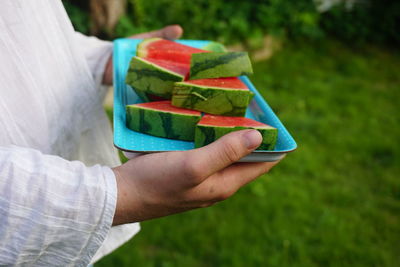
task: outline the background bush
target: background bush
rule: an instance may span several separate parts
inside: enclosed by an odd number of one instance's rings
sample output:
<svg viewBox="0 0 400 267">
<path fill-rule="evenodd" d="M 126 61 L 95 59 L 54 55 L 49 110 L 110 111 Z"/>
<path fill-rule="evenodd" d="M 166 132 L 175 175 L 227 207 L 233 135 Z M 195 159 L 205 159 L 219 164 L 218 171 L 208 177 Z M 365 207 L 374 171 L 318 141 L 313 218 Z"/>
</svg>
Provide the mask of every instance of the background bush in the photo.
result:
<svg viewBox="0 0 400 267">
<path fill-rule="evenodd" d="M 167 24 L 181 24 L 185 29 L 185 38 L 202 39 L 212 39 L 228 43 L 244 41 L 250 37 L 256 38 L 268 33 L 279 35 L 287 33 L 294 36 L 301 35 L 314 37 L 320 35 L 320 30 L 318 26 L 318 14 L 312 1 L 306 0 L 291 1 L 261 0 L 247 1 L 233 0 L 228 2 L 219 0 L 215 1 L 201 0 L 191 2 L 190 5 L 185 0 L 130 0 L 129 10 L 127 14 L 133 14 L 122 19 L 116 30 L 116 35 L 123 36 L 128 32 L 135 33 L 137 27 L 149 29 L 155 29 Z"/>
<path fill-rule="evenodd" d="M 294 39 L 318 39 L 328 35 L 333 35 L 337 38 L 354 43 L 367 42 L 400 44 L 400 1 L 392 0 L 358 0 L 350 10 L 341 3 L 322 13 L 318 12 L 313 0 L 298 0 L 294 1 L 274 0 L 254 0 L 248 1 L 232 0 L 228 1 L 218 0 L 198 0 L 189 2 L 184 0 L 128 0 L 126 12 L 120 19 L 112 35 L 101 37 L 110 38 L 121 37 L 140 32 L 156 29 L 168 24 L 181 24 L 185 30 L 184 38 L 197 39 L 213 39 L 228 44 L 240 42 L 246 42 L 250 39 L 257 39 L 267 34 L 277 35 Z M 89 21 L 87 1 L 80 1 L 66 0 L 66 7 L 76 29 L 85 33 L 89 33 L 88 21 Z"/>
<path fill-rule="evenodd" d="M 345 41 L 364 43 L 368 42 L 381 43 L 396 45 L 400 44 L 400 1 L 394 0 L 370 0 L 366 1 L 360 1 L 350 10 L 346 10 L 343 4 L 334 7 L 328 12 L 322 14 L 320 20 L 320 26 L 323 31 L 339 38 Z"/>
</svg>

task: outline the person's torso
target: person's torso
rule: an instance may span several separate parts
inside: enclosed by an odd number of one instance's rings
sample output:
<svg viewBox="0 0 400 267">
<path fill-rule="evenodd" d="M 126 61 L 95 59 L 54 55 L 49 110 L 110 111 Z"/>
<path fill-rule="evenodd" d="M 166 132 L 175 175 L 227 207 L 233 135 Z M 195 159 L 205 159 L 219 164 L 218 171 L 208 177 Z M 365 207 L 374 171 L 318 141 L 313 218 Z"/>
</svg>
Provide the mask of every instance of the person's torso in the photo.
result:
<svg viewBox="0 0 400 267">
<path fill-rule="evenodd" d="M 75 33 L 60 1 L 48 0 L 25 1 L 17 0 L 4 0 L 0 12 L 0 141 L 0 145 L 6 145 L 10 144 L 35 148 L 45 153 L 56 154 L 67 158 L 73 153 L 74 145 L 79 139 L 79 135 L 89 126 L 88 115 L 92 109 L 90 104 L 95 105 L 97 100 L 94 96 L 96 89 L 85 59 L 75 43 L 74 37 Z"/>
</svg>

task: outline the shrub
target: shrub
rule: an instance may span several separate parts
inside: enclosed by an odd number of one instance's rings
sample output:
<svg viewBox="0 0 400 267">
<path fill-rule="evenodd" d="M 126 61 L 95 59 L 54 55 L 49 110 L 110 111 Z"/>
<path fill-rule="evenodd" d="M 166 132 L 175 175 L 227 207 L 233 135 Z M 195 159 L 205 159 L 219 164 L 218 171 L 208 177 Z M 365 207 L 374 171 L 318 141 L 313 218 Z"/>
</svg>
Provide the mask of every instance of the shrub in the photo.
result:
<svg viewBox="0 0 400 267">
<path fill-rule="evenodd" d="M 318 24 L 319 16 L 312 1 L 308 0 L 287 1 L 273 0 L 259 0 L 247 1 L 233 0 L 229 1 L 215 0 L 211 1 L 205 0 L 200 0 L 188 2 L 183 0 L 129 0 L 128 15 L 122 18 L 116 30 L 117 35 L 121 36 L 135 32 L 134 28 L 145 29 L 155 29 L 167 24 L 181 24 L 185 30 L 185 38 L 202 39 L 212 39 L 226 43 L 241 42 L 250 38 L 255 38 L 267 34 L 315 37 L 321 34 Z"/>
<path fill-rule="evenodd" d="M 243 43 L 259 39 L 267 34 L 277 35 L 294 39 L 317 39 L 327 35 L 333 35 L 340 39 L 353 43 L 362 42 L 372 42 L 400 44 L 400 1 L 392 0 L 360 0 L 355 3 L 352 9 L 346 9 L 344 4 L 340 4 L 323 13 L 317 11 L 313 0 L 298 0 L 294 1 L 274 0 L 251 0 L 247 1 L 235 0 L 226 1 L 220 0 L 198 0 L 194 1 L 176 0 L 128 0 L 126 13 L 119 21 L 111 38 L 127 36 L 136 33 L 156 29 L 168 24 L 181 24 L 185 30 L 184 38 L 193 39 L 210 39 L 222 42 L 227 44 L 239 42 Z M 69 0 L 64 2 L 76 29 L 85 33 L 89 31 L 88 1 Z"/>
<path fill-rule="evenodd" d="M 340 39 L 347 41 L 360 43 L 367 42 L 394 44 L 400 44 L 400 1 L 392 0 L 370 0 L 368 1 L 360 1 L 356 2 L 353 8 L 349 10 L 342 5 L 336 6 L 327 12 L 322 14 L 320 23 L 321 27 L 324 31 L 334 35 Z"/>
</svg>

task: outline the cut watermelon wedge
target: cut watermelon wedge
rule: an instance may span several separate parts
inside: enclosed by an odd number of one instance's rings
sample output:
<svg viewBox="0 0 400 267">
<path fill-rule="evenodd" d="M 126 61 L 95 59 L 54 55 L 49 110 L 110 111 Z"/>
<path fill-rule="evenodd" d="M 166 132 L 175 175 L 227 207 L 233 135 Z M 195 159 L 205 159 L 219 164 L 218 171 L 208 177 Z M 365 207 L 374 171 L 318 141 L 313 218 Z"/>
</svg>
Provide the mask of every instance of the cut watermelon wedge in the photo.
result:
<svg viewBox="0 0 400 267">
<path fill-rule="evenodd" d="M 189 141 L 193 141 L 194 137 L 194 131 L 196 123 L 201 119 L 201 112 L 179 108 L 172 106 L 170 101 L 158 101 L 154 102 L 135 104 L 126 106 L 126 113 L 127 115 L 126 120 L 128 128 L 135 131 L 155 136 Z"/>
<path fill-rule="evenodd" d="M 183 81 L 189 70 L 189 65 L 185 64 L 162 60 L 140 58 L 138 57 L 132 57 L 126 78 L 126 83 L 132 87 L 136 91 L 138 95 L 144 98 L 146 94 L 152 94 L 167 99 L 171 98 L 174 82 Z M 145 101 L 149 99 L 143 99 Z"/>
<path fill-rule="evenodd" d="M 248 75 L 253 73 L 252 66 L 247 52 L 219 52 L 217 53 L 196 53 L 192 55 L 191 60 L 190 75 L 190 79 L 218 78 L 223 77 L 235 77 L 243 75 Z"/>
<path fill-rule="evenodd" d="M 140 57 L 150 59 L 164 60 L 182 63 L 190 65 L 190 61 L 192 53 L 200 53 L 209 52 L 209 51 L 191 47 L 176 42 L 163 39 L 159 38 L 150 38 L 146 39 L 139 44 L 137 48 L 137 56 Z"/>
<path fill-rule="evenodd" d="M 248 118 L 240 117 L 228 117 L 224 116 L 204 115 L 196 126 L 195 135 L 195 147 L 199 147 L 207 145 L 211 143 L 224 135 L 234 131 L 242 130 L 247 129 L 254 129 L 258 130 L 261 134 L 263 138 L 262 144 L 256 150 L 273 150 L 276 144 L 278 135 L 278 130 L 275 128 L 266 124 Z"/>
<path fill-rule="evenodd" d="M 202 47 L 201 48 L 208 51 L 213 52 L 226 52 L 228 51 L 226 47 L 222 44 L 217 42 L 212 41 Z"/>
<path fill-rule="evenodd" d="M 235 116 L 244 116 L 248 105 L 253 96 L 253 94 L 241 80 L 235 77 L 227 78 L 201 79 L 175 83 L 172 100 L 172 105 L 179 107 L 197 110 L 216 115 Z"/>
</svg>

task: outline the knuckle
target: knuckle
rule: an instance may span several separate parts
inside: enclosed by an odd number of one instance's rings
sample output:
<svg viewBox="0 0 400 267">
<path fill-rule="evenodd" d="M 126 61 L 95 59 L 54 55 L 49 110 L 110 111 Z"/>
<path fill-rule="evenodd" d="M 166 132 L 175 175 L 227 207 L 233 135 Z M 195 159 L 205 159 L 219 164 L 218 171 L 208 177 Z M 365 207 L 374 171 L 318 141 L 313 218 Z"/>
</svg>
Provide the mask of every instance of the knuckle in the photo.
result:
<svg viewBox="0 0 400 267">
<path fill-rule="evenodd" d="M 196 163 L 196 161 L 191 157 L 186 157 L 183 161 L 183 173 L 186 178 L 196 183 L 197 182 L 201 180 L 204 172 L 202 167 L 201 164 Z"/>
<path fill-rule="evenodd" d="M 230 162 L 234 162 L 240 159 L 241 157 L 240 149 L 239 145 L 235 141 L 231 139 L 228 139 L 224 141 L 224 149 L 220 151 L 221 155 L 220 154 L 221 158 L 225 160 Z"/>
</svg>

